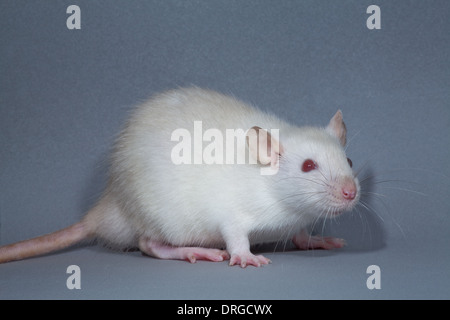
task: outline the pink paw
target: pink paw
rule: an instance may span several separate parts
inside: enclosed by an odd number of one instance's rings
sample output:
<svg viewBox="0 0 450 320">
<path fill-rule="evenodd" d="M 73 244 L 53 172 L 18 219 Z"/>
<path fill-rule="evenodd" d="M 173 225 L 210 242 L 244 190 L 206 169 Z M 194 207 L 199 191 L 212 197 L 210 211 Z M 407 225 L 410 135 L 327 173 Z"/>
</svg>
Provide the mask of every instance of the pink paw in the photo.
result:
<svg viewBox="0 0 450 320">
<path fill-rule="evenodd" d="M 228 252 L 224 250 L 204 248 L 194 247 L 183 248 L 184 259 L 189 261 L 190 263 L 194 263 L 198 260 L 206 260 L 215 262 L 219 262 L 230 259 Z"/>
<path fill-rule="evenodd" d="M 144 237 L 139 240 L 139 247 L 142 252 L 148 255 L 158 258 L 162 259 L 166 259 L 187 260 L 192 263 L 194 263 L 198 260 L 207 260 L 217 262 L 228 260 L 230 257 L 227 251 L 218 249 L 197 247 L 176 247 L 164 244 L 160 242 L 151 240 Z"/>
<path fill-rule="evenodd" d="M 296 247 L 303 250 L 314 249 L 326 249 L 326 250 L 345 247 L 346 243 L 345 240 L 340 238 L 326 237 L 314 236 L 301 234 L 295 236 L 292 240 Z"/>
<path fill-rule="evenodd" d="M 249 252 L 248 253 L 240 254 L 232 254 L 231 257 L 229 265 L 231 266 L 235 265 L 239 265 L 243 268 L 244 268 L 248 265 L 252 265 L 256 267 L 260 267 L 261 265 L 265 265 L 271 263 L 271 260 L 264 257 L 264 256 L 260 255 L 256 256 Z"/>
</svg>

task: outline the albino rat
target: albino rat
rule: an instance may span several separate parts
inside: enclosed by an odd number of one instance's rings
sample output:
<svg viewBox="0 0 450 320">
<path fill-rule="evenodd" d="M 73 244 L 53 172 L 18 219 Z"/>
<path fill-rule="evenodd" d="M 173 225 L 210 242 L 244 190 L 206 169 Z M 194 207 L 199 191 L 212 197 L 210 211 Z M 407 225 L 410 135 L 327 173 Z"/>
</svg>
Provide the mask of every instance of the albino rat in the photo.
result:
<svg viewBox="0 0 450 320">
<path fill-rule="evenodd" d="M 51 234 L 9 245 L 0 247 L 0 263 L 43 254 L 70 246 L 85 239 L 97 238 L 110 246 L 120 248 L 138 247 L 144 254 L 163 259 L 200 260 L 221 261 L 229 259 L 229 264 L 244 267 L 248 265 L 258 266 L 270 263 L 269 259 L 261 255 L 256 256 L 250 252 L 250 245 L 291 239 L 299 249 L 320 248 L 329 249 L 342 247 L 345 243 L 342 239 L 312 236 L 305 229 L 320 218 L 330 218 L 352 209 L 359 200 L 360 185 L 351 168 L 351 162 L 346 156 L 343 148 L 346 142 L 346 129 L 340 110 L 335 114 L 326 128 L 308 127 L 296 127 L 231 97 L 198 88 L 172 90 L 156 96 L 136 109 L 116 142 L 111 159 L 108 185 L 97 205 L 78 223 Z M 239 135 L 231 136 L 232 148 L 228 147 L 230 129 L 244 132 L 244 143 L 238 143 Z M 245 164 L 240 163 L 237 159 L 245 159 Z M 197 133 L 200 124 L 203 132 Z"/>
</svg>

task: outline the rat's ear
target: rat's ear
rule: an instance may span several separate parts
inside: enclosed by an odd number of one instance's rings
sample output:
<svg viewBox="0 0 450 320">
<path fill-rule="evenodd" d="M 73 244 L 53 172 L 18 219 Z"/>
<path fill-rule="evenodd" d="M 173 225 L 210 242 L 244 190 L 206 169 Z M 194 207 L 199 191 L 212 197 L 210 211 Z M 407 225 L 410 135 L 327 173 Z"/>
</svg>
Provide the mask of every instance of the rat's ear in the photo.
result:
<svg viewBox="0 0 450 320">
<path fill-rule="evenodd" d="M 251 158 L 255 160 L 264 165 L 266 165 L 270 163 L 272 167 L 278 167 L 278 162 L 279 156 L 284 152 L 283 147 L 276 138 L 272 136 L 269 132 L 255 125 L 246 132 L 246 140 Z"/>
<path fill-rule="evenodd" d="M 343 120 L 343 116 L 341 110 L 338 110 L 331 120 L 326 128 L 326 131 L 337 138 L 340 142 L 342 146 L 345 146 L 346 142 L 346 135 L 347 131 L 346 126 Z"/>
</svg>

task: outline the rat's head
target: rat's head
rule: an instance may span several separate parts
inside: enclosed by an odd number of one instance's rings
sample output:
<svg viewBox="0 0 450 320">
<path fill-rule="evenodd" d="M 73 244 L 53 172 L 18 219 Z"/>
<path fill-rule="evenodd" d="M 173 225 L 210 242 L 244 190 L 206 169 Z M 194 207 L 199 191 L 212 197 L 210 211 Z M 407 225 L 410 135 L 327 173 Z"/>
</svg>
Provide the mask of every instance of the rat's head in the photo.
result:
<svg viewBox="0 0 450 320">
<path fill-rule="evenodd" d="M 291 208 L 295 208 L 304 213 L 327 217 L 337 216 L 343 212 L 351 210 L 358 202 L 360 195 L 359 181 L 355 176 L 352 169 L 352 161 L 346 156 L 344 148 L 346 141 L 346 130 L 341 111 L 338 111 L 333 117 L 326 128 L 307 127 L 294 129 L 288 134 L 281 133 L 280 142 L 269 135 L 268 145 L 272 157 L 262 160 L 276 168 L 277 174 L 273 175 L 274 182 L 273 186 L 274 190 L 279 196 L 281 201 Z"/>
</svg>

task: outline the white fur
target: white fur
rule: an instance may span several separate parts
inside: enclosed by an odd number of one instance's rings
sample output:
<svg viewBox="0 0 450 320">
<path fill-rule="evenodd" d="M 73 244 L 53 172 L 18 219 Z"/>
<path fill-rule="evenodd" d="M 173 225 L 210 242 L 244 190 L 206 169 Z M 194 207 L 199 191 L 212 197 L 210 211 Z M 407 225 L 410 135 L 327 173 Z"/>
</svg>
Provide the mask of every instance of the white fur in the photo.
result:
<svg viewBox="0 0 450 320">
<path fill-rule="evenodd" d="M 337 138 L 323 128 L 297 128 L 237 100 L 214 92 L 195 88 L 170 91 L 160 95 L 143 104 L 135 111 L 117 141 L 112 158 L 109 186 L 102 201 L 110 203 L 111 208 L 98 215 L 96 234 L 107 241 L 123 246 L 137 245 L 137 240 L 142 236 L 177 246 L 195 245 L 209 247 L 224 247 L 234 236 L 248 235 L 251 243 L 282 240 L 287 239 L 319 217 L 331 216 L 333 212 L 348 210 L 336 194 L 342 181 L 352 179 L 359 185 L 347 163 L 345 153 Z M 196 120 L 203 121 L 203 129 L 216 128 L 223 132 L 227 129 L 248 129 L 255 126 L 267 129 L 280 129 L 280 141 L 284 148 L 278 174 L 271 176 L 260 175 L 259 165 L 174 165 L 170 158 L 171 150 L 176 143 L 170 140 L 171 134 L 176 128 L 185 128 L 191 131 Z M 301 172 L 301 163 L 310 157 L 319 163 L 319 169 L 307 173 Z M 92 221 L 92 215 L 85 218 Z"/>
</svg>

